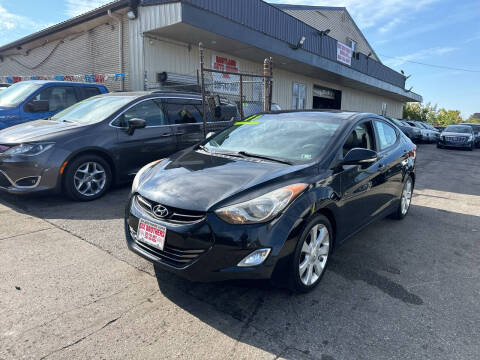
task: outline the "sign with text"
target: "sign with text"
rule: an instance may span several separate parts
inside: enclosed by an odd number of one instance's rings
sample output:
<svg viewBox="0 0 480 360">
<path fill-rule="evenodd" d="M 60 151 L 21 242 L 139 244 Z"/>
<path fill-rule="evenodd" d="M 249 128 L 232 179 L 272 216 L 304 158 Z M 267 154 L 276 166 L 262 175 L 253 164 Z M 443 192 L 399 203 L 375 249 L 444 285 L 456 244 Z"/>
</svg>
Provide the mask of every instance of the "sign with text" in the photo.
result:
<svg viewBox="0 0 480 360">
<path fill-rule="evenodd" d="M 230 74 L 212 73 L 213 83 L 213 90 L 216 92 L 225 94 L 240 95 L 240 77 L 235 75 Z M 216 70 L 228 72 L 233 73 L 239 73 L 239 62 L 236 60 L 220 56 L 214 54 L 212 57 L 212 68 Z"/>
<path fill-rule="evenodd" d="M 352 50 L 349 46 L 338 41 L 337 42 L 337 61 L 338 61 L 349 66 L 351 66 L 351 60 L 353 51 Z"/>
</svg>

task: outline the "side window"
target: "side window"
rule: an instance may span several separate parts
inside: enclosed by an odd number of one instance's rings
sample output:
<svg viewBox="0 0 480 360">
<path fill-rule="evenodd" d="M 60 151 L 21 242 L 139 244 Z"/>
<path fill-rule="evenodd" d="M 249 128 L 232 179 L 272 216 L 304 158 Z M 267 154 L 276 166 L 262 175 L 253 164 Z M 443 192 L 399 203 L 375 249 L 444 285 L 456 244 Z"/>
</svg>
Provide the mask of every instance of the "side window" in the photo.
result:
<svg viewBox="0 0 480 360">
<path fill-rule="evenodd" d="M 292 109 L 305 109 L 306 101 L 306 84 L 294 83 L 293 84 Z"/>
<path fill-rule="evenodd" d="M 368 121 L 357 125 L 355 128 L 350 134 L 345 143 L 343 147 L 343 156 L 345 156 L 351 149 L 356 148 L 363 148 L 373 150 L 375 150 L 375 143 L 371 123 L 372 122 Z"/>
<path fill-rule="evenodd" d="M 201 106 L 201 101 L 190 100 L 172 99 L 167 99 L 166 104 L 166 111 L 168 118 L 169 123 L 173 125 L 179 124 L 200 123 L 202 122 L 202 115 L 200 110 Z"/>
<path fill-rule="evenodd" d="M 128 121 L 131 119 L 137 118 L 144 119 L 147 127 L 155 126 L 168 125 L 161 107 L 161 103 L 159 101 L 151 100 L 147 100 L 139 103 L 135 105 L 122 114 L 117 120 L 114 125 L 122 127 L 127 127 Z"/>
<path fill-rule="evenodd" d="M 101 93 L 99 89 L 95 87 L 83 87 L 83 99 L 89 98 L 100 94 Z"/>
<path fill-rule="evenodd" d="M 74 87 L 62 86 L 52 86 L 42 90 L 37 94 L 33 100 L 43 100 L 48 101 L 49 105 L 49 112 L 55 112 L 66 108 L 74 104 L 78 101 L 76 95 Z"/>
<path fill-rule="evenodd" d="M 394 128 L 387 124 L 381 121 L 376 121 L 374 123 L 375 125 L 375 129 L 378 136 L 379 144 L 379 150 L 384 150 L 395 144 L 397 140 L 397 134 Z"/>
</svg>

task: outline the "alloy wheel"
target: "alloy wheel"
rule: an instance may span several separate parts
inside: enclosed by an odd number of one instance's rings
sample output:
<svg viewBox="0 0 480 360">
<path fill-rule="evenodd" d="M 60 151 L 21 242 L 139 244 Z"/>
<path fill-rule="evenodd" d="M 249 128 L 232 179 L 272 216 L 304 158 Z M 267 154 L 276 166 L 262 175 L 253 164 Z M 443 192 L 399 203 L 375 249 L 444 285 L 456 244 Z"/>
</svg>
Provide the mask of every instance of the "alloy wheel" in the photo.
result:
<svg viewBox="0 0 480 360">
<path fill-rule="evenodd" d="M 327 227 L 322 224 L 318 224 L 313 226 L 303 244 L 300 255 L 299 270 L 300 279 L 303 284 L 307 286 L 311 286 L 319 279 L 325 268 L 329 254 L 330 242 L 330 236 Z"/>
<path fill-rule="evenodd" d="M 401 209 L 402 215 L 406 215 L 409 209 L 411 203 L 412 195 L 412 182 L 411 178 L 409 178 L 403 189 L 401 201 Z"/>
<path fill-rule="evenodd" d="M 90 161 L 83 164 L 79 166 L 75 172 L 74 177 L 74 185 L 76 190 L 81 194 L 85 196 L 94 196 L 100 193 L 105 187 L 106 182 L 107 178 L 106 173 L 104 167 L 100 164 L 96 162 Z"/>
</svg>

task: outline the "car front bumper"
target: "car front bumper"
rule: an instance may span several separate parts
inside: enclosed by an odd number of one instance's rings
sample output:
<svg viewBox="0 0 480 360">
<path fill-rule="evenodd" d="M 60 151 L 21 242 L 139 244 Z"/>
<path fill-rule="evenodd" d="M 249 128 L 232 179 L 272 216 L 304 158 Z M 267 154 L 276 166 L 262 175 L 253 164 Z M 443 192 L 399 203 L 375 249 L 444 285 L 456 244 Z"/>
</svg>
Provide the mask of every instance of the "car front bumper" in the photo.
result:
<svg viewBox="0 0 480 360">
<path fill-rule="evenodd" d="M 124 225 L 127 244 L 130 250 L 157 265 L 158 267 L 192 281 L 207 282 L 240 279 L 270 279 L 278 261 L 285 259 L 292 254 L 295 248 L 296 239 L 291 230 L 299 223 L 285 214 L 273 221 L 265 224 L 245 225 L 231 225 L 221 220 L 213 213 L 207 213 L 202 221 L 191 224 L 175 224 L 155 219 L 140 207 L 132 196 L 127 207 Z M 137 240 L 136 233 L 140 217 L 144 219 L 167 228 L 164 251 L 156 249 Z M 249 267 L 240 267 L 236 265 L 254 250 L 270 248 L 271 252 L 262 264 Z"/>
<path fill-rule="evenodd" d="M 443 147 L 454 148 L 471 148 L 473 145 L 474 147 L 474 141 L 460 142 L 456 142 L 444 140 L 440 139 L 437 143 L 439 145 Z"/>
<path fill-rule="evenodd" d="M 7 156 L 0 154 L 0 191 L 7 192 L 13 194 L 26 194 L 56 190 L 59 176 L 59 165 L 51 162 L 49 154 L 45 153 L 38 156 Z"/>
</svg>

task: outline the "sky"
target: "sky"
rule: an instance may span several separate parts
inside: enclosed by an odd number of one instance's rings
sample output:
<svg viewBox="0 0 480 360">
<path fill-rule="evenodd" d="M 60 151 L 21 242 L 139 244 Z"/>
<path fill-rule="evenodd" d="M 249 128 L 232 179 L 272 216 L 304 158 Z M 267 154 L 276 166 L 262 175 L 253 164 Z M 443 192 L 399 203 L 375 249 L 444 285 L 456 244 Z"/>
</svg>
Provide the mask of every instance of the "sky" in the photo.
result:
<svg viewBox="0 0 480 360">
<path fill-rule="evenodd" d="M 345 6 L 348 10 L 367 39 L 384 64 L 411 76 L 407 81 L 406 88 L 422 95 L 425 103 L 429 102 L 448 109 L 460 110 L 465 118 L 480 110 L 480 0 L 474 0 L 272 0 L 271 3 L 283 3 L 325 6 Z M 50 0 L 46 1 L 30 0 L 0 0 L 0 46 L 109 2 L 108 0 Z"/>
</svg>

